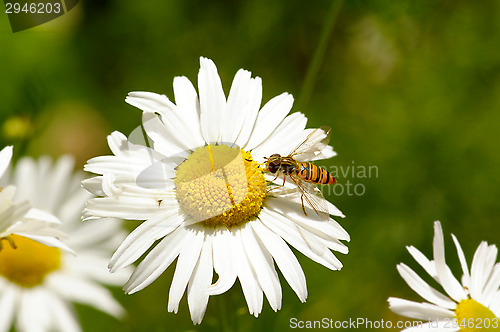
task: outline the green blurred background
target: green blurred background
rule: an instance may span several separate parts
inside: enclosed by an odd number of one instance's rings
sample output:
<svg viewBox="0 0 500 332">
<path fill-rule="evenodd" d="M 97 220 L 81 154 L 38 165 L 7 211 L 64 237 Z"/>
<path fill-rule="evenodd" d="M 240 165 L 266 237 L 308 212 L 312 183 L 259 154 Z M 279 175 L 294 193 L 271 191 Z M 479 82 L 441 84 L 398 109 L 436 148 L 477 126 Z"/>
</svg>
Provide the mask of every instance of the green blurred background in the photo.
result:
<svg viewBox="0 0 500 332">
<path fill-rule="evenodd" d="M 214 59 L 227 92 L 237 69 L 244 68 L 263 78 L 263 102 L 286 90 L 300 100 L 293 110 L 305 113 L 310 127 L 332 126 L 332 143 L 339 156 L 321 163 L 325 167 L 376 166 L 379 174 L 370 178 L 338 174 L 340 185 L 357 184 L 364 194 L 327 195 L 348 216 L 339 222 L 351 233 L 350 254 L 339 257 L 345 266 L 341 272 L 332 272 L 297 253 L 308 280 L 309 299 L 303 305 L 283 279 L 283 309 L 275 314 L 265 301 L 263 312 L 257 320 L 248 314 L 239 284 L 226 294 L 211 298 L 203 323 L 193 327 L 184 298 L 178 315 L 167 313 L 166 306 L 172 268 L 145 290 L 128 297 L 118 289 L 112 290 L 130 313 L 124 321 L 118 321 L 88 307 L 75 307 L 85 331 L 134 331 L 219 330 L 219 319 L 235 320 L 240 331 L 288 329 L 292 316 L 302 320 L 365 318 L 373 321 L 402 319 L 389 311 L 386 300 L 391 295 L 422 302 L 399 277 L 395 265 L 403 261 L 425 276 L 404 248 L 411 244 L 431 256 L 434 219 L 443 222 L 449 263 L 459 277 L 459 266 L 449 233 L 457 234 L 470 264 L 475 249 L 482 240 L 499 245 L 500 223 L 500 153 L 500 1 L 381 1 L 344 1 L 331 31 L 327 32 L 334 13 L 331 1 L 172 1 L 97 0 L 83 1 L 65 16 L 39 27 L 13 34 L 6 14 L 0 14 L 0 146 L 15 144 L 15 156 L 73 153 L 81 166 L 90 157 L 109 153 L 105 138 L 113 129 L 129 134 L 140 122 L 141 112 L 123 102 L 127 92 L 137 90 L 159 92 L 172 97 L 172 79 L 183 74 L 196 83 L 200 55 Z M 316 54 L 319 68 L 303 86 Z M 316 50 L 324 34 L 324 57 Z M 224 309 L 223 301 L 233 303 Z"/>
</svg>

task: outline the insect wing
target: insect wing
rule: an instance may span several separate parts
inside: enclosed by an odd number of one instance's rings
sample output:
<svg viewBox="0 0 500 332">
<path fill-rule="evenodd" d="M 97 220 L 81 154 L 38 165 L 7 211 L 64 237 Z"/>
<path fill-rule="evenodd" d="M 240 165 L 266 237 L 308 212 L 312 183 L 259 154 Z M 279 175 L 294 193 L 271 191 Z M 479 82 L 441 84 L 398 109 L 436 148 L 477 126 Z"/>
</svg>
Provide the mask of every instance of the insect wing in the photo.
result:
<svg viewBox="0 0 500 332">
<path fill-rule="evenodd" d="M 329 142 L 331 129 L 325 126 L 323 126 L 313 130 L 311 133 L 309 133 L 305 140 L 300 143 L 289 155 L 291 157 L 298 156 L 297 160 L 301 161 L 304 160 L 312 160 L 317 158 L 313 158 L 322 152 L 322 150 L 325 149 Z"/>
<path fill-rule="evenodd" d="M 293 175 L 289 177 L 295 182 L 295 183 L 301 194 L 304 201 L 306 201 L 310 208 L 323 220 L 329 220 L 330 216 L 328 207 L 327 202 L 324 197 L 320 189 L 313 184 L 304 181 L 297 177 Z M 303 206 L 305 209 L 306 207 L 304 204 Z"/>
</svg>

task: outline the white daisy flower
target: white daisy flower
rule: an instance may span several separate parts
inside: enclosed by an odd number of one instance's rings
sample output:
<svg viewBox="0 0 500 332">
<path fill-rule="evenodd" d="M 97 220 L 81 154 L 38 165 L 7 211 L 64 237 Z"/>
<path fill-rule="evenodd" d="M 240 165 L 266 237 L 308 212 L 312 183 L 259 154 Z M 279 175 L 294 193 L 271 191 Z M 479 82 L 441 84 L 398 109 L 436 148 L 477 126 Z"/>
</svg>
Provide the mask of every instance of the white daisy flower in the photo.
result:
<svg viewBox="0 0 500 332">
<path fill-rule="evenodd" d="M 485 241 L 480 244 L 474 255 L 470 271 L 459 242 L 452 233 L 452 237 L 456 247 L 463 274 L 460 282 L 455 278 L 445 260 L 443 233 L 440 222 L 436 221 L 434 225 L 433 260 L 426 258 L 419 250 L 412 246 L 406 247 L 413 257 L 423 268 L 443 289 L 445 294 L 435 289 L 418 276 L 415 272 L 406 265 L 402 263 L 397 266 L 399 273 L 410 287 L 426 301 L 420 303 L 392 297 L 388 299 L 391 310 L 404 316 L 424 321 L 421 325 L 405 329 L 404 331 L 473 331 L 496 330 L 500 329 L 500 263 L 496 263 L 498 248 L 494 245 L 488 245 Z"/>
<path fill-rule="evenodd" d="M 91 195 L 81 187 L 82 174 L 73 174 L 73 160 L 69 157 L 62 157 L 53 165 L 49 158 L 42 158 L 38 161 L 28 158 L 20 159 L 13 172 L 12 181 L 18 188 L 14 199 L 24 199 L 30 202 L 41 211 L 56 215 L 62 222 L 61 229 L 68 234 L 67 243 L 77 254 L 50 247 L 23 236 L 11 235 L 17 249 L 5 245 L 0 254 L 0 331 L 8 331 L 13 324 L 18 331 L 81 331 L 80 327 L 72 308 L 71 301 L 91 306 L 115 317 L 121 317 L 125 313 L 122 307 L 102 284 L 118 286 L 123 284 L 127 279 L 131 271 L 124 270 L 118 274 L 110 274 L 106 265 L 114 249 L 126 237 L 116 220 L 104 220 L 81 223 L 81 212 L 86 202 Z"/>
<path fill-rule="evenodd" d="M 49 246 L 58 247 L 66 250 L 71 251 L 64 243 L 59 240 L 66 236 L 62 231 L 58 229 L 60 222 L 54 215 L 38 209 L 32 208 L 31 203 L 27 200 L 19 200 L 15 198 L 16 192 L 16 187 L 8 182 L 8 170 L 13 152 L 13 146 L 6 146 L 0 153 L 0 251 L 4 245 L 3 240 L 7 241 L 12 248 L 17 247 L 11 235 L 19 235 L 39 242 Z"/>
<path fill-rule="evenodd" d="M 257 317 L 262 309 L 264 294 L 273 310 L 280 310 L 282 294 L 275 263 L 302 303 L 307 297 L 306 280 L 301 267 L 289 245 L 331 270 L 339 270 L 343 266 L 331 250 L 346 254 L 348 250 L 341 240 L 349 240 L 349 234 L 330 215 L 343 217 L 342 213 L 320 195 L 308 199 L 325 208 L 316 214 L 306 202 L 307 217 L 302 210 L 301 195 L 293 180 L 269 193 L 266 180 L 275 178 L 274 174 L 264 174 L 261 163 L 274 153 L 286 156 L 309 135 L 308 142 L 296 158 L 302 161 L 330 158 L 335 154 L 332 148 L 324 143 L 326 133 L 322 130 L 305 129 L 307 118 L 299 112 L 289 115 L 293 102 L 292 96 L 284 93 L 270 100 L 261 109 L 262 86 L 261 79 L 242 69 L 237 72 L 226 100 L 215 63 L 203 57 L 198 77 L 199 98 L 194 87 L 186 77 L 175 77 L 174 84 L 175 104 L 164 95 L 146 92 L 131 92 L 125 101 L 143 110 L 143 126 L 152 147 L 133 143 L 117 131 L 107 137 L 113 155 L 90 159 L 84 170 L 101 175 L 84 181 L 85 188 L 103 198 L 90 199 L 84 213 L 88 218 L 109 217 L 145 221 L 132 232 L 117 250 L 109 263 L 112 272 L 134 263 L 152 247 L 123 288 L 128 295 L 144 288 L 158 278 L 176 258 L 177 263 L 168 298 L 168 311 L 176 313 L 181 299 L 187 286 L 187 298 L 192 319 L 195 324 L 201 323 L 210 296 L 226 292 L 239 279 L 250 313 Z M 212 284 L 214 269 L 219 278 Z"/>
</svg>

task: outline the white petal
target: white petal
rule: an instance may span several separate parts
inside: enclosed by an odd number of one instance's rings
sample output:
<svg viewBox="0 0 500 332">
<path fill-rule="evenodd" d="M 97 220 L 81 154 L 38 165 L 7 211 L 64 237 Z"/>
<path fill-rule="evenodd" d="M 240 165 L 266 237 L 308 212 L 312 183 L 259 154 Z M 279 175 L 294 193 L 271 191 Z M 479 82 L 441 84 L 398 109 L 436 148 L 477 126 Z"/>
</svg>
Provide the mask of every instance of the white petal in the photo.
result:
<svg viewBox="0 0 500 332">
<path fill-rule="evenodd" d="M 144 170 L 137 176 L 136 181 L 137 186 L 141 189 L 152 189 L 157 191 L 166 191 L 174 185 L 174 181 L 176 168 L 184 159 L 180 160 L 182 158 L 179 156 L 170 158 L 166 158 L 160 161 L 153 164 Z"/>
<path fill-rule="evenodd" d="M 466 259 L 465 260 L 465 255 L 459 243 L 457 238 L 452 234 L 453 241 L 454 241 L 457 252 L 461 266 L 463 274 L 462 278 L 462 282 L 465 287 L 470 287 L 470 275 Z"/>
<path fill-rule="evenodd" d="M 184 243 L 180 252 L 169 292 L 168 303 L 168 311 L 171 312 L 177 313 L 178 309 L 179 303 L 183 295 L 188 283 L 191 278 L 194 269 L 199 259 L 204 240 L 204 233 L 201 227 L 195 226 L 185 227 L 185 235 Z"/>
<path fill-rule="evenodd" d="M 115 156 L 129 155 L 130 154 L 129 149 L 130 151 L 130 144 L 127 140 L 127 138 L 125 135 L 118 131 L 114 131 L 107 137 L 107 141 L 110 148 L 110 149 Z"/>
<path fill-rule="evenodd" d="M 154 150 L 146 146 L 133 144 L 127 140 L 127 138 L 121 133 L 116 131 L 108 136 L 108 143 L 111 150 L 114 154 L 114 156 L 101 156 L 90 159 L 84 167 L 84 171 L 92 172 L 98 174 L 112 173 L 116 176 L 121 175 L 126 175 L 135 176 L 152 164 L 165 158 L 165 156 Z"/>
<path fill-rule="evenodd" d="M 249 105 L 247 111 L 243 120 L 243 126 L 235 142 L 239 146 L 246 146 L 249 140 L 254 127 L 259 110 L 262 99 L 262 81 L 260 77 L 256 77 L 252 79 L 248 88 L 249 100 Z"/>
<path fill-rule="evenodd" d="M 23 331 L 30 331 L 38 332 L 47 331 L 51 329 L 50 313 L 47 306 L 45 305 L 46 297 L 45 295 L 46 291 L 42 288 L 34 288 L 32 289 L 27 289 L 22 292 L 16 324 L 17 329 Z"/>
<path fill-rule="evenodd" d="M 439 306 L 427 303 L 419 303 L 402 299 L 396 298 L 388 298 L 389 308 L 396 313 L 404 316 L 416 319 L 425 320 L 438 320 L 451 319 L 455 316 L 453 311 L 443 308 Z"/>
<path fill-rule="evenodd" d="M 249 71 L 241 69 L 236 73 L 230 90 L 227 102 L 226 113 L 223 119 L 224 123 L 222 130 L 222 140 L 225 142 L 235 142 L 239 146 L 244 146 L 247 142 L 254 125 L 260 106 L 262 95 L 262 84 L 260 78 L 252 79 Z"/>
<path fill-rule="evenodd" d="M 77 278 L 73 276 L 58 273 L 50 276 L 47 281 L 53 292 L 60 294 L 60 296 L 67 300 L 84 304 L 95 308 L 115 317 L 123 316 L 124 310 L 118 302 L 113 297 L 109 290 L 91 281 Z"/>
<path fill-rule="evenodd" d="M 314 253 L 319 256 L 323 256 L 326 251 L 328 251 L 328 248 L 322 240 L 317 236 L 316 236 L 299 225 L 298 224 L 297 230 L 298 228 L 299 233 L 308 246 L 312 251 Z M 342 264 L 339 262 L 338 262 L 341 268 Z"/>
<path fill-rule="evenodd" d="M 77 256 L 69 255 L 64 256 L 65 265 L 71 273 L 79 276 L 80 278 L 92 280 L 108 285 L 119 286 L 123 285 L 127 280 L 131 273 L 131 269 L 123 269 L 116 273 L 111 273 L 107 267 L 109 261 L 109 257 L 99 257 L 102 255 L 101 250 L 93 250 L 91 247 L 86 250 L 79 250 L 78 255 Z"/>
<path fill-rule="evenodd" d="M 47 245 L 47 246 L 59 248 L 69 253 L 75 254 L 74 250 L 69 247 L 64 243 L 60 240 L 50 235 L 49 236 L 43 235 L 36 235 L 31 232 L 29 233 L 18 232 L 17 234 L 33 240 L 40 243 Z"/>
<path fill-rule="evenodd" d="M 17 190 L 15 186 L 11 185 L 9 185 L 5 187 L 0 191 L 0 210 L 2 211 L 11 206 L 12 204 L 12 200 L 15 195 Z M 27 201 L 22 201 L 24 202 L 18 202 L 15 204 L 21 204 L 29 205 Z M 26 209 L 26 211 L 21 214 L 24 215 L 27 211 Z"/>
<path fill-rule="evenodd" d="M 247 150 L 252 150 L 266 140 L 284 119 L 291 109 L 293 104 L 293 97 L 287 93 L 280 94 L 267 102 L 260 111 L 258 115 L 251 135 L 248 142 L 244 147 Z"/>
<path fill-rule="evenodd" d="M 185 145 L 183 138 L 185 136 L 175 130 L 173 124 L 169 122 L 165 123 L 161 121 L 159 117 L 154 113 L 143 113 L 143 125 L 147 134 L 154 142 L 154 149 L 167 157 L 179 155 L 187 155 L 187 151 L 191 148 L 195 148 L 196 146 Z"/>
<path fill-rule="evenodd" d="M 494 246 L 488 246 L 486 242 L 483 241 L 476 250 L 473 259 L 471 267 L 471 280 L 470 291 L 472 298 L 477 300 L 481 302 L 483 299 L 483 290 L 488 280 L 489 279 L 495 263 L 497 255 L 497 248 Z"/>
<path fill-rule="evenodd" d="M 95 177 L 89 178 L 82 181 L 82 185 L 86 190 L 92 194 L 99 196 L 103 196 L 105 195 L 102 189 L 102 178 L 101 176 L 97 176 Z"/>
<path fill-rule="evenodd" d="M 438 276 L 437 276 L 434 262 L 429 260 L 423 253 L 416 248 L 412 246 L 407 246 L 406 248 L 411 255 L 424 269 L 429 275 L 437 281 L 439 282 Z"/>
<path fill-rule="evenodd" d="M 299 157 L 297 157 L 297 160 L 302 161 L 311 161 L 327 159 L 331 158 L 337 155 L 338 154 L 334 151 L 332 146 L 328 145 L 327 144 L 324 148 L 318 151 L 314 151 L 311 153 L 305 153 L 303 154 Z"/>
<path fill-rule="evenodd" d="M 51 224 L 61 224 L 61 222 L 57 217 L 52 214 L 38 209 L 32 208 L 26 213 L 25 217 L 28 219 L 33 219 L 38 221 L 42 221 Z"/>
<path fill-rule="evenodd" d="M 84 216 L 91 215 L 101 217 L 109 217 L 130 220 L 145 220 L 162 212 L 159 208 L 157 199 L 153 197 L 148 197 L 144 198 L 140 197 L 122 197 L 110 197 L 94 198 L 89 200 L 84 211 Z"/>
<path fill-rule="evenodd" d="M 159 277 L 177 257 L 182 247 L 185 236 L 185 231 L 183 227 L 177 227 L 174 231 L 163 238 L 147 255 L 137 267 L 124 287 L 124 291 L 128 294 L 134 293 L 146 287 Z"/>
<path fill-rule="evenodd" d="M 45 304 L 48 308 L 53 318 L 53 324 L 55 329 L 59 331 L 70 332 L 76 332 L 81 331 L 80 326 L 71 310 L 66 302 L 56 295 L 47 291 L 46 296 L 47 298 Z"/>
<path fill-rule="evenodd" d="M 496 291 L 489 305 L 489 309 L 493 312 L 496 317 L 500 317 L 500 291 Z"/>
<path fill-rule="evenodd" d="M 158 160 L 162 158 L 161 154 L 151 149 L 144 145 L 134 144 L 127 140 L 127 137 L 118 131 L 115 131 L 107 137 L 108 144 L 113 154 L 117 157 L 130 157 L 139 161 L 143 163 L 151 159 Z"/>
<path fill-rule="evenodd" d="M 13 204 L 10 199 L 15 192 L 15 188 L 13 186 L 9 186 L 0 191 L 0 233 L 3 236 L 7 236 L 19 230 L 23 231 L 28 230 L 32 230 L 37 228 L 41 228 L 40 225 L 44 226 L 44 223 L 33 220 L 27 223 L 24 217 L 30 209 L 30 204 L 26 201 Z M 23 219 L 25 222 L 19 222 Z"/>
<path fill-rule="evenodd" d="M 45 174 L 40 174 L 39 176 L 40 184 L 35 188 L 43 189 L 51 193 L 48 195 L 40 195 L 41 204 L 34 205 L 34 207 L 47 211 L 50 211 L 54 213 L 58 210 L 60 204 L 66 199 L 68 194 L 72 188 L 71 187 L 72 174 L 74 166 L 74 158 L 69 155 L 63 155 L 52 165 L 52 160 L 48 157 L 41 157 L 38 162 L 38 168 L 47 167 Z"/>
<path fill-rule="evenodd" d="M 214 237 L 212 242 L 213 250 L 213 259 L 214 269 L 219 276 L 217 281 L 209 287 L 208 292 L 209 295 L 216 295 L 224 293 L 232 287 L 236 280 L 237 276 L 236 263 L 235 263 L 233 238 L 231 235 L 229 230 L 225 227 L 220 227 L 214 231 Z"/>
<path fill-rule="evenodd" d="M 261 220 L 266 226 L 281 237 L 292 246 L 311 259 L 319 263 L 332 270 L 339 270 L 338 259 L 328 250 L 324 252 L 324 256 L 319 256 L 310 249 L 308 245 L 304 240 L 297 226 L 287 218 L 275 212 L 269 210 L 266 208 L 261 211 Z"/>
<path fill-rule="evenodd" d="M 125 101 L 131 105 L 141 109 L 145 112 L 152 113 L 167 114 L 168 111 L 172 111 L 176 109 L 176 105 L 169 100 L 167 96 L 151 92 L 138 91 L 134 91 L 129 93 Z"/>
<path fill-rule="evenodd" d="M 238 275 L 245 299 L 251 315 L 258 317 L 262 309 L 263 303 L 263 292 L 258 282 L 255 272 L 252 268 L 243 248 L 243 245 L 240 240 L 239 229 L 233 229 L 230 233 L 234 236 L 235 252 Z"/>
<path fill-rule="evenodd" d="M 196 90 L 190 81 L 185 77 L 175 77 L 173 84 L 174 93 L 178 111 L 186 123 L 189 124 L 188 128 L 189 132 L 184 136 L 189 136 L 193 141 L 193 145 L 198 146 L 203 146 L 205 143 L 201 132 L 200 117 L 200 106 Z"/>
<path fill-rule="evenodd" d="M 113 255 L 109 263 L 110 271 L 114 272 L 133 263 L 140 257 L 153 245 L 155 241 L 160 239 L 169 234 L 179 227 L 183 220 L 182 218 L 170 215 L 159 215 L 145 221 L 129 234 Z"/>
<path fill-rule="evenodd" d="M 13 146 L 5 146 L 0 152 L 0 178 L 3 176 L 6 170 L 9 166 L 12 157 L 13 151 Z"/>
<path fill-rule="evenodd" d="M 283 156 L 287 156 L 305 140 L 309 133 L 313 132 L 313 129 L 304 130 L 307 120 L 302 113 L 293 113 L 285 118 L 275 129 L 270 137 L 252 150 L 252 154 L 259 156 L 266 156 L 268 157 L 272 154 L 277 153 Z"/>
<path fill-rule="evenodd" d="M 103 218 L 96 221 L 81 222 L 80 218 L 73 219 L 79 223 L 77 224 L 72 224 L 67 228 L 71 235 L 67 241 L 68 245 L 78 248 L 86 248 L 90 249 L 99 246 L 101 246 L 111 240 L 115 235 L 119 235 L 124 240 L 126 232 L 121 227 L 122 221 L 117 219 Z M 63 227 L 70 222 L 63 224 Z M 109 247 L 115 250 L 115 247 Z"/>
<path fill-rule="evenodd" d="M 193 323 L 196 325 L 201 323 L 207 307 L 209 296 L 206 290 L 210 285 L 212 281 L 213 273 L 212 246 L 212 237 L 206 234 L 200 256 L 189 281 L 187 294 L 189 309 Z"/>
<path fill-rule="evenodd" d="M 328 141 L 324 141 L 330 133 L 321 128 L 316 128 L 303 131 L 306 133 L 309 132 L 304 138 L 304 141 L 299 142 L 300 146 L 293 152 L 297 154 L 296 160 L 301 161 L 308 161 L 322 159 L 327 159 L 337 154 L 334 152 L 332 147 L 327 145 Z"/>
<path fill-rule="evenodd" d="M 397 269 L 401 276 L 412 290 L 413 290 L 423 298 L 428 301 L 444 308 L 451 309 L 455 309 L 457 304 L 433 288 L 429 285 L 421 278 L 410 268 L 404 264 L 398 264 Z"/>
<path fill-rule="evenodd" d="M 276 311 L 281 308 L 281 300 L 282 294 L 278 276 L 275 270 L 272 257 L 262 244 L 262 242 L 257 240 L 255 235 L 248 223 L 240 229 L 239 236 L 248 259 L 255 272 L 257 279 L 273 310 Z"/>
<path fill-rule="evenodd" d="M 168 99 L 165 95 L 161 95 L 149 92 L 131 92 L 126 99 L 128 103 L 144 110 L 143 117 L 143 124 L 147 134 L 155 143 L 155 149 L 167 156 L 176 152 L 164 148 L 171 147 L 173 142 L 175 146 L 185 149 L 192 149 L 204 144 L 200 137 L 193 136 L 199 134 L 199 130 L 192 130 L 193 124 L 184 114 L 185 109 L 181 110 Z M 157 113 L 161 116 L 161 120 L 156 127 L 148 122 L 152 119 L 159 118 L 155 116 L 152 117 L 148 115 Z M 192 114 L 189 109 L 187 115 Z M 152 128 L 156 133 L 151 132 Z"/>
<path fill-rule="evenodd" d="M 81 181 L 80 176 L 74 176 L 69 182 L 74 184 L 71 186 L 68 185 L 67 190 L 63 190 L 63 195 L 56 204 L 58 206 L 54 208 L 54 214 L 63 222 L 62 229 L 68 232 L 78 228 L 82 224 L 81 219 L 82 211 L 88 199 L 89 199 L 93 196 L 81 186 Z"/>
<path fill-rule="evenodd" d="M 198 76 L 198 84 L 200 104 L 200 122 L 202 132 L 205 142 L 210 143 L 220 142 L 221 136 L 222 116 L 225 114 L 226 100 L 222 86 L 222 84 L 215 65 L 212 60 L 201 57 L 200 60 L 200 68 Z"/>
<path fill-rule="evenodd" d="M 38 180 L 36 176 L 36 166 L 34 160 L 30 158 L 22 158 L 16 166 L 14 172 L 13 184 L 14 182 L 17 188 L 15 197 L 14 201 L 26 200 L 30 201 L 32 205 L 37 203 L 38 196 L 35 190 L 36 186 L 33 184 L 37 184 Z"/>
<path fill-rule="evenodd" d="M 289 217 L 289 219 L 294 220 L 299 225 L 317 235 L 327 240 L 336 239 L 349 241 L 351 236 L 335 221 L 331 219 L 326 221 L 315 217 L 318 215 L 312 214 L 306 217 L 300 207 L 295 207 L 292 209 L 285 198 L 275 197 L 277 198 L 271 198 L 267 200 L 267 206 L 272 209 L 279 211 Z"/>
<path fill-rule="evenodd" d="M 345 215 L 334 205 L 327 200 L 326 203 L 328 207 L 329 213 L 329 214 L 334 216 L 338 216 L 342 218 L 345 218 Z"/>
<path fill-rule="evenodd" d="M 492 302 L 495 301 L 495 297 L 499 291 L 500 287 L 500 263 L 497 263 L 495 266 L 489 279 L 484 287 L 483 292 L 482 298 L 477 300 L 486 306 L 489 307 Z"/>
<path fill-rule="evenodd" d="M 0 312 L 2 313 L 0 316 L 0 332 L 5 332 L 9 331 L 13 321 L 16 307 L 17 307 L 17 293 L 15 287 L 6 287 L 0 291 Z"/>
<path fill-rule="evenodd" d="M 270 230 L 259 221 L 256 220 L 251 223 L 251 225 L 257 236 L 262 242 L 274 259 L 276 263 L 286 280 L 302 302 L 305 302 L 307 297 L 307 292 L 306 279 L 303 271 L 296 257 L 282 238 Z"/>
<path fill-rule="evenodd" d="M 440 283 L 443 288 L 451 298 L 458 302 L 468 297 L 465 291 L 461 285 L 456 279 L 451 272 L 445 261 L 444 245 L 444 241 L 443 236 L 441 225 L 437 220 L 434 225 L 435 235 L 434 234 L 433 247 L 434 259 L 436 270 Z"/>
<path fill-rule="evenodd" d="M 156 161 L 153 157 L 145 159 L 143 158 L 115 156 L 100 156 L 90 159 L 84 167 L 84 171 L 91 172 L 97 174 L 101 174 L 111 173 L 115 176 L 124 175 L 128 175 L 134 179 L 139 174 Z"/>
</svg>

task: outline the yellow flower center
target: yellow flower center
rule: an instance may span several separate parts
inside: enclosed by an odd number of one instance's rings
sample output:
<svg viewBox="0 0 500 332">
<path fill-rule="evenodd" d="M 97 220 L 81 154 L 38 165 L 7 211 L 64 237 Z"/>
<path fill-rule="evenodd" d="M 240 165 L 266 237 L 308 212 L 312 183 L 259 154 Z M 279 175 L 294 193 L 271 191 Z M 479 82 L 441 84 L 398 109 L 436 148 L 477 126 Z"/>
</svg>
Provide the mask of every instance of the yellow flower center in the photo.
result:
<svg viewBox="0 0 500 332">
<path fill-rule="evenodd" d="M 458 326 L 461 331 L 473 332 L 480 331 L 500 331 L 500 319 L 494 315 L 491 310 L 480 303 L 472 299 L 467 299 L 459 302 L 455 311 L 458 322 Z"/>
<path fill-rule="evenodd" d="M 59 249 L 47 246 L 33 240 L 17 235 L 9 235 L 15 246 L 8 245 L 4 245 L 0 253 L 0 275 L 12 282 L 24 287 L 33 287 L 42 284 L 46 275 L 56 270 L 60 267 L 61 254 Z"/>
<path fill-rule="evenodd" d="M 258 164 L 252 158 L 251 154 L 241 149 L 237 149 L 224 145 L 211 145 L 197 149 L 184 161 L 177 167 L 175 181 L 176 197 L 183 211 L 195 222 L 201 222 L 206 226 L 224 225 L 230 227 L 250 220 L 258 215 L 262 207 L 266 192 L 266 182 L 262 171 Z"/>
</svg>

